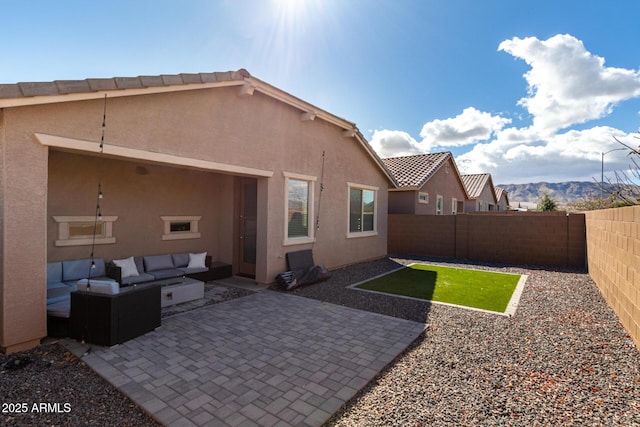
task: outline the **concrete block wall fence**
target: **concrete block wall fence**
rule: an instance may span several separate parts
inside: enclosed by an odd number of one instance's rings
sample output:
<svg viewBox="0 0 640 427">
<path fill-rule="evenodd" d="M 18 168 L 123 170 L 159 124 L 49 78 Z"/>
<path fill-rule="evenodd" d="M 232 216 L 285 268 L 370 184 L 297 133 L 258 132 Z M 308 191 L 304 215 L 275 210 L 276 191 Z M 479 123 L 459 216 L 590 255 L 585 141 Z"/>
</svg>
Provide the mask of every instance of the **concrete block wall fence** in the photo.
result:
<svg viewBox="0 0 640 427">
<path fill-rule="evenodd" d="M 589 273 L 610 307 L 614 310 L 621 322 L 632 338 L 637 348 L 640 349 L 640 206 L 586 212 L 588 265 Z"/>
<path fill-rule="evenodd" d="M 547 213 L 468 213 L 444 216 L 389 214 L 388 252 L 424 256 L 463 259 L 485 262 L 579 268 L 584 268 L 586 264 L 585 256 L 586 252 L 585 221 L 583 214 L 567 214 L 563 212 Z"/>
</svg>

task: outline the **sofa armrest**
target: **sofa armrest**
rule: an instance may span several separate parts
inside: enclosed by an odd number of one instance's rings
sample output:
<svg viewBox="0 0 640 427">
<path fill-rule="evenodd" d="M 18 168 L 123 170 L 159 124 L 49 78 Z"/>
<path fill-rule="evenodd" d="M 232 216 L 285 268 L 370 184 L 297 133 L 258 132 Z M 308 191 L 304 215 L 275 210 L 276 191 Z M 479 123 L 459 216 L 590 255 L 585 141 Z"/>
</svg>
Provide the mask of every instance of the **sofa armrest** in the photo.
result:
<svg viewBox="0 0 640 427">
<path fill-rule="evenodd" d="M 109 277 L 115 280 L 118 284 L 122 284 L 122 274 L 121 267 L 118 266 L 112 262 L 109 262 L 106 267 L 106 273 L 107 277 Z"/>
</svg>

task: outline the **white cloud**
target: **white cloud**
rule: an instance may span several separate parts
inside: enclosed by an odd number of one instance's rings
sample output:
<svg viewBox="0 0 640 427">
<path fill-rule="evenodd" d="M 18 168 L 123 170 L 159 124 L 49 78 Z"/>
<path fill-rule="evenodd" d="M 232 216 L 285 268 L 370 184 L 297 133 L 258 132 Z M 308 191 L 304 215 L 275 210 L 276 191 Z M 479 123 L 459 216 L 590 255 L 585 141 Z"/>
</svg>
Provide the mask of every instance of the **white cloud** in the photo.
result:
<svg viewBox="0 0 640 427">
<path fill-rule="evenodd" d="M 570 35 L 557 35 L 546 40 L 542 41 L 534 37 L 510 39 L 502 42 L 497 48 L 523 60 L 532 67 L 524 76 L 528 84 L 529 97 L 520 99 L 518 103 L 527 109 L 533 116 L 533 125 L 541 131 L 549 133 L 572 125 L 604 117 L 610 113 L 614 105 L 621 101 L 640 95 L 640 72 L 619 68 L 605 67 L 604 59 L 587 51 L 581 41 Z"/>
<path fill-rule="evenodd" d="M 424 153 L 425 149 L 413 138 L 406 132 L 402 131 L 384 130 L 376 130 L 371 138 L 370 145 L 372 146 L 379 156 L 383 158 L 410 155 Z"/>
<path fill-rule="evenodd" d="M 451 147 L 462 146 L 471 144 L 489 139 L 495 132 L 500 130 L 507 124 L 511 123 L 511 119 L 491 115 L 490 113 L 480 111 L 472 107 L 467 107 L 462 113 L 455 117 L 443 120 L 434 120 L 425 124 L 422 129 L 420 135 L 423 139 L 423 144 L 429 147 Z"/>
<path fill-rule="evenodd" d="M 470 151 L 456 158 L 457 164 L 462 173 L 492 173 L 495 184 L 502 183 L 506 184 L 543 181 L 554 182 L 573 180 L 589 181 L 600 178 L 601 153 L 621 147 L 612 137 L 625 141 L 634 136 L 610 127 L 602 126 L 579 131 L 575 130 L 543 137 L 531 129 L 510 129 L 500 133 L 496 139 L 488 143 L 478 144 Z M 623 150 L 606 154 L 606 170 L 622 170 L 628 166 L 628 160 Z M 513 139 L 514 133 L 525 139 Z"/>
</svg>

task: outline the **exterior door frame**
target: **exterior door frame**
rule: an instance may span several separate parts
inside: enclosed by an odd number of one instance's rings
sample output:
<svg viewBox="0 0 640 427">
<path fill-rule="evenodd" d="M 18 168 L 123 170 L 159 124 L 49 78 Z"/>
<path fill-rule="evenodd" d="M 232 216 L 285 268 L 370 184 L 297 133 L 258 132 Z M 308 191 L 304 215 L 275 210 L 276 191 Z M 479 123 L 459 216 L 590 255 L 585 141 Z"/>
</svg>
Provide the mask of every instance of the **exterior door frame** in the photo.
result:
<svg viewBox="0 0 640 427">
<path fill-rule="evenodd" d="M 235 274 L 255 279 L 256 275 L 257 249 L 257 179 L 253 178 L 237 177 L 235 181 L 235 196 L 236 202 L 234 228 L 234 254 Z"/>
</svg>

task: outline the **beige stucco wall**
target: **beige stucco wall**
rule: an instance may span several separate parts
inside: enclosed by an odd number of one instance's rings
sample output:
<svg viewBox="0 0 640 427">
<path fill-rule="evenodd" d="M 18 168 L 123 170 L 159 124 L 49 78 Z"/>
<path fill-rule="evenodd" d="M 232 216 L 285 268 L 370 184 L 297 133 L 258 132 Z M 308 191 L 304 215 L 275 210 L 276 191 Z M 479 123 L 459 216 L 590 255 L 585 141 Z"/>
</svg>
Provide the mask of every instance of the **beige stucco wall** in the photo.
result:
<svg viewBox="0 0 640 427">
<path fill-rule="evenodd" d="M 17 351 L 31 347 L 46 333 L 45 291 L 46 235 L 47 167 L 47 149 L 36 142 L 34 136 L 19 127 L 13 127 L 15 117 L 6 110 L 3 115 L 2 162 L 3 173 L 1 203 L 3 214 L 2 241 L 2 274 L 0 286 L 2 290 L 2 317 L 0 321 L 0 347 L 6 351 Z"/>
<path fill-rule="evenodd" d="M 258 178 L 258 228 L 256 281 L 271 282 L 275 275 L 286 268 L 284 255 L 290 251 L 313 247 L 315 260 L 330 268 L 386 255 L 387 179 L 356 139 L 342 137 L 342 129 L 321 120 L 302 121 L 300 111 L 256 91 L 252 96 L 240 96 L 237 86 L 108 99 L 105 144 L 274 172 L 271 178 Z M 4 224 L 21 224 L 17 227 L 3 226 L 2 269 L 2 326 L 0 345 L 6 351 L 30 344 L 45 335 L 45 273 L 46 261 L 88 256 L 84 248 L 57 248 L 53 246 L 55 228 L 51 215 L 92 215 L 95 211 L 97 158 L 89 158 L 86 153 L 67 154 L 48 149 L 36 140 L 34 133 L 47 134 L 73 139 L 99 141 L 104 103 L 101 99 L 5 109 L 2 146 L 4 162 L 1 201 Z M 103 215 L 118 215 L 115 225 L 117 244 L 100 246 L 95 254 L 106 258 L 181 250 L 207 250 L 222 260 L 233 259 L 234 201 L 234 180 L 232 176 L 147 164 L 148 175 L 135 174 L 136 159 L 105 160 L 102 207 Z M 284 171 L 315 176 L 315 206 L 321 216 L 315 244 L 284 246 Z M 348 182 L 377 187 L 377 236 L 347 239 Z M 194 210 L 203 211 L 203 237 L 200 241 L 160 242 L 157 230 L 160 215 L 198 215 Z M 324 190 L 320 204 L 320 186 L 323 150 L 325 154 Z"/>
<path fill-rule="evenodd" d="M 109 260 L 132 256 L 161 254 L 179 252 L 196 252 L 207 251 L 214 260 L 232 263 L 231 235 L 224 231 L 232 228 L 233 220 L 233 184 L 232 177 L 214 173 L 110 159 L 101 160 L 96 157 L 55 151 L 51 151 L 49 157 L 49 184 L 47 252 L 49 262 L 72 259 L 89 258 L 91 245 L 56 247 L 55 242 L 58 238 L 58 224 L 54 221 L 53 216 L 93 216 L 95 212 L 98 177 L 100 172 L 104 198 L 100 201 L 102 216 L 118 216 L 114 224 L 115 244 L 95 245 L 94 256 Z M 202 216 L 199 222 L 200 239 L 162 240 L 164 224 L 160 216 L 177 216 Z"/>
</svg>

